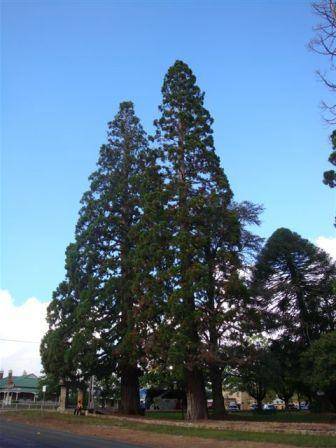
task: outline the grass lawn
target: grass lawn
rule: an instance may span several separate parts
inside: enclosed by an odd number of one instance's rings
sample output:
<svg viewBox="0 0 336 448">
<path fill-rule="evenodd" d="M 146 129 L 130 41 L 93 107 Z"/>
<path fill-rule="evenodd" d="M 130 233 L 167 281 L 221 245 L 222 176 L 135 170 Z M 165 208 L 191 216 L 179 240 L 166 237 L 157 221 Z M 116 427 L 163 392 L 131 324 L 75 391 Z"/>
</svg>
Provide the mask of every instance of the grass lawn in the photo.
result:
<svg viewBox="0 0 336 448">
<path fill-rule="evenodd" d="M 336 448 L 336 437 L 331 436 L 291 434 L 289 433 L 276 433 L 254 432 L 226 430 L 208 429 L 192 427 L 178 427 L 170 425 L 132 422 L 113 419 L 107 419 L 96 417 L 77 417 L 70 415 L 61 414 L 49 412 L 42 413 L 38 411 L 22 411 L 12 416 L 21 418 L 22 417 L 26 420 L 37 425 L 44 419 L 50 421 L 54 419 L 57 427 L 61 421 L 77 425 L 99 425 L 125 428 L 169 435 L 190 436 L 198 437 L 222 441 L 226 440 L 237 441 L 249 441 L 265 443 L 275 443 L 284 444 L 302 447 L 316 447 L 321 448 L 328 447 L 332 447 Z"/>
<path fill-rule="evenodd" d="M 336 423 L 336 414 L 311 413 L 306 411 L 281 411 L 266 413 L 268 412 L 257 413 L 259 412 L 253 412 L 244 411 L 240 412 L 230 413 L 222 420 L 233 421 L 261 421 L 304 423 Z M 146 413 L 145 417 L 151 419 L 160 419 L 183 420 L 182 412 L 180 411 L 175 412 L 169 411 L 168 412 L 162 411 L 151 411 Z M 211 412 L 210 417 L 211 419 Z"/>
</svg>

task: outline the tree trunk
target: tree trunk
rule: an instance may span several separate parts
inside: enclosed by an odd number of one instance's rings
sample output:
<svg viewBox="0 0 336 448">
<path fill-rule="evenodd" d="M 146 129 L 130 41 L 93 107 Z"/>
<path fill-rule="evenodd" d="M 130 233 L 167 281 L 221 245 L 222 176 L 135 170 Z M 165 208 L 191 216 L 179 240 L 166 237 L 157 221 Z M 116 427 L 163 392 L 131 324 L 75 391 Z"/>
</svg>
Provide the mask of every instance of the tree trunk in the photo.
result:
<svg viewBox="0 0 336 448">
<path fill-rule="evenodd" d="M 61 384 L 59 402 L 59 410 L 61 411 L 65 411 L 67 404 L 67 387 L 63 384 Z"/>
<path fill-rule="evenodd" d="M 336 411 L 336 390 L 335 392 L 331 392 L 328 397 L 331 404 L 334 410 L 335 413 Z"/>
<path fill-rule="evenodd" d="M 284 400 L 285 406 L 285 410 L 288 411 L 289 409 L 289 399 L 285 398 Z"/>
<path fill-rule="evenodd" d="M 258 411 L 262 411 L 263 409 L 263 407 L 262 400 L 257 400 L 257 409 Z"/>
<path fill-rule="evenodd" d="M 199 368 L 195 368 L 191 371 L 187 370 L 186 375 L 187 406 L 186 419 L 191 421 L 203 419 L 208 419 L 207 404 L 203 373 Z"/>
<path fill-rule="evenodd" d="M 139 373 L 137 368 L 133 366 L 126 366 L 122 368 L 121 375 L 121 412 L 125 414 L 132 415 L 141 414 L 140 406 L 139 383 Z"/>
<path fill-rule="evenodd" d="M 213 402 L 212 407 L 214 416 L 218 417 L 222 416 L 226 413 L 222 388 L 222 373 L 220 367 L 216 365 L 212 365 L 214 366 L 210 366 L 210 379 L 212 387 L 212 396 Z"/>
</svg>

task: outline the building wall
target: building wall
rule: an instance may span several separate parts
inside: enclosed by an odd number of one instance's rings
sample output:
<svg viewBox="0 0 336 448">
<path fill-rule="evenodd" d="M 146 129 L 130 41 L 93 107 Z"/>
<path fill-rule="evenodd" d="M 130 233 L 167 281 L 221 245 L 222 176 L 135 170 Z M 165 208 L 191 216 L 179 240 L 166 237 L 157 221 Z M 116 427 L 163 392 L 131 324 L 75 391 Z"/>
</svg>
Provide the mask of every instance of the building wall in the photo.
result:
<svg viewBox="0 0 336 448">
<path fill-rule="evenodd" d="M 255 403 L 255 399 L 252 397 L 246 392 L 240 392 L 242 391 L 235 392 L 224 390 L 223 393 L 225 404 L 227 406 L 231 403 L 235 403 L 239 406 L 241 410 L 250 410 L 252 404 Z"/>
</svg>

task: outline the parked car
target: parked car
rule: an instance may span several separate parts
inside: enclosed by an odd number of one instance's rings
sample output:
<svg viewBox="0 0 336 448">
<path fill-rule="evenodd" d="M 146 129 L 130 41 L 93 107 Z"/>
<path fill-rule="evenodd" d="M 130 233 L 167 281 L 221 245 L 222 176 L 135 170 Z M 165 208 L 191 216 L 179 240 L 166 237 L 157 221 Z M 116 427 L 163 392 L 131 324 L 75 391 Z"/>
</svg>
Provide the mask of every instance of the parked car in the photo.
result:
<svg viewBox="0 0 336 448">
<path fill-rule="evenodd" d="M 251 410 L 254 411 L 258 410 L 258 405 L 255 403 L 253 403 L 250 407 Z"/>
<path fill-rule="evenodd" d="M 238 405 L 233 403 L 231 403 L 230 405 L 229 403 L 228 410 L 230 412 L 236 412 L 240 410 Z"/>
<path fill-rule="evenodd" d="M 299 405 L 299 410 L 307 410 L 308 412 L 309 408 L 309 403 L 305 402 L 301 402 Z"/>
<path fill-rule="evenodd" d="M 150 407 L 150 410 L 165 410 L 163 411 L 181 409 L 182 403 L 182 399 L 178 393 L 173 391 L 167 391 L 162 394 L 154 398 L 153 397 L 153 402 Z"/>
<path fill-rule="evenodd" d="M 263 409 L 265 411 L 274 411 L 272 412 L 276 411 L 276 409 L 275 405 L 274 405 L 270 403 L 266 404 L 264 404 Z"/>
</svg>

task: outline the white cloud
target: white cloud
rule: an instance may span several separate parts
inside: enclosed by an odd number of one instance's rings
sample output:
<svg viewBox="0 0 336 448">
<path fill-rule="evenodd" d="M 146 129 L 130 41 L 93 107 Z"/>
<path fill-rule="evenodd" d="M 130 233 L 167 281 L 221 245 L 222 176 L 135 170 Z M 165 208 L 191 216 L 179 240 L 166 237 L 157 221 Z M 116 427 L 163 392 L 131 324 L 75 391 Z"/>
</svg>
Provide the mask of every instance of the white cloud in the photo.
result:
<svg viewBox="0 0 336 448">
<path fill-rule="evenodd" d="M 335 261 L 336 259 L 336 237 L 330 237 L 330 238 L 322 236 L 319 236 L 316 240 L 316 245 L 328 253 Z"/>
<path fill-rule="evenodd" d="M 20 305 L 16 305 L 9 292 L 5 290 L 0 290 L 0 369 L 4 370 L 6 375 L 8 370 L 12 369 L 14 375 L 21 375 L 24 370 L 30 373 L 40 374 L 41 370 L 41 364 L 39 352 L 39 347 L 41 339 L 47 330 L 47 324 L 45 319 L 48 302 L 41 302 L 37 299 L 33 297 L 28 299 Z M 1 339 L 26 341 L 28 342 L 15 342 L 5 341 Z"/>
</svg>

